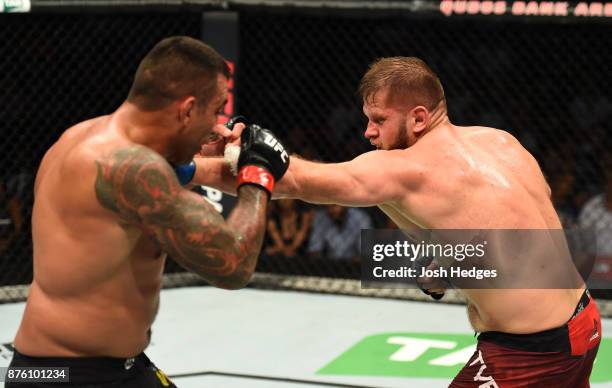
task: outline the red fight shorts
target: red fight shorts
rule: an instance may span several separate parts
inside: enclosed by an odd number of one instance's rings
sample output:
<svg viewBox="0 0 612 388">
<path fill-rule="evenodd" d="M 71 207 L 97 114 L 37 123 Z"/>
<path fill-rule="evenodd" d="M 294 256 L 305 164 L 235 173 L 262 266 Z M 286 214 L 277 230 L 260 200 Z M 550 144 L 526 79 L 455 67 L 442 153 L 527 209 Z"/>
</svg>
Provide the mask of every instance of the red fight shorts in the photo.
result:
<svg viewBox="0 0 612 388">
<path fill-rule="evenodd" d="M 531 334 L 512 334 L 497 332 L 484 332 L 479 335 L 477 348 L 474 354 L 448 387 L 455 388 L 528 388 L 537 387 L 578 388 L 589 387 L 589 378 L 601 339 L 601 321 L 599 312 L 595 303 L 586 289 L 570 320 L 562 327 Z"/>
</svg>

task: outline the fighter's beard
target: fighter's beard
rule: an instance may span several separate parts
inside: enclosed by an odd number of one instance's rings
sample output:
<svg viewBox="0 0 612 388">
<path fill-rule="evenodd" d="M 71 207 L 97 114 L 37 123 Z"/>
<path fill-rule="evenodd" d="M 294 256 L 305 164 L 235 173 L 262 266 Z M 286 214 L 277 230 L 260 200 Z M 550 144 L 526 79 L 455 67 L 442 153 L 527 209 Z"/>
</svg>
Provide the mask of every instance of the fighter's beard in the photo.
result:
<svg viewBox="0 0 612 388">
<path fill-rule="evenodd" d="M 402 123 L 395 143 L 390 149 L 405 149 L 409 147 L 410 146 L 407 127 L 405 123 Z"/>
</svg>

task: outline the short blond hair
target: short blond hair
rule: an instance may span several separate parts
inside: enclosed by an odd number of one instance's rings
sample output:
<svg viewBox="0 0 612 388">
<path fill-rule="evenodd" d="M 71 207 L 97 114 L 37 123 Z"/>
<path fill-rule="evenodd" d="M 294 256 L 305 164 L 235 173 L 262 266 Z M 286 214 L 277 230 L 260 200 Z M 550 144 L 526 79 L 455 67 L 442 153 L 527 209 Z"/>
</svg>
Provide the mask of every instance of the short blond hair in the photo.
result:
<svg viewBox="0 0 612 388">
<path fill-rule="evenodd" d="M 422 105 L 432 111 L 441 101 L 445 101 L 444 90 L 438 77 L 424 61 L 415 57 L 389 57 L 379 59 L 374 62 L 361 80 L 358 92 L 364 102 L 371 102 L 377 92 L 388 89 L 390 102 L 414 106 Z"/>
</svg>

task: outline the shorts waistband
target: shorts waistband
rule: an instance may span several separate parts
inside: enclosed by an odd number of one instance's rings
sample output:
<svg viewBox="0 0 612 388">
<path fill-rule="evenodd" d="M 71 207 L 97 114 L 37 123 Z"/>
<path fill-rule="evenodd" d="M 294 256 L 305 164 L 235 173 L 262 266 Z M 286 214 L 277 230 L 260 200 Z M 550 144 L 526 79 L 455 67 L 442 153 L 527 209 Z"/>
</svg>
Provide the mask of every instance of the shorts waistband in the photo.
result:
<svg viewBox="0 0 612 388">
<path fill-rule="evenodd" d="M 581 313 L 589 304 L 591 300 L 591 296 L 589 290 L 585 289 L 577 305 L 573 314 L 570 319 L 571 320 L 573 319 Z"/>
<path fill-rule="evenodd" d="M 570 352 L 571 348 L 569 334 L 569 329 L 567 323 L 559 327 L 535 333 L 525 334 L 515 334 L 493 331 L 481 333 L 478 337 L 478 341 L 492 342 L 498 345 L 520 350 L 535 352 Z M 588 306 L 591 301 L 590 291 L 585 289 L 571 317 L 568 322 L 579 316 L 582 311 Z"/>
<path fill-rule="evenodd" d="M 15 367 L 69 367 L 69 383 L 84 384 L 102 383 L 122 380 L 131 377 L 142 372 L 152 364 L 149 358 L 143 353 L 131 358 L 93 357 L 35 357 L 26 355 L 19 352 L 15 349 L 10 366 Z"/>
</svg>

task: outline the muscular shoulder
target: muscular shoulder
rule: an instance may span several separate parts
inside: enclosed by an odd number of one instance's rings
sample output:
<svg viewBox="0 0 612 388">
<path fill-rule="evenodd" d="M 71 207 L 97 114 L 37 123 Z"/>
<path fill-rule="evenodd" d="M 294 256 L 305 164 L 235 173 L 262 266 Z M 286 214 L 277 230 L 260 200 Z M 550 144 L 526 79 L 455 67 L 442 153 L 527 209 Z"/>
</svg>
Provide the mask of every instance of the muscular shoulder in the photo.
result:
<svg viewBox="0 0 612 388">
<path fill-rule="evenodd" d="M 54 144 L 47 151 L 44 156 L 37 173 L 35 188 L 36 193 L 42 181 L 46 181 L 50 183 L 51 190 L 56 191 L 60 189 L 58 186 L 67 187 L 78 185 L 93 175 L 93 158 L 100 153 L 102 148 L 96 145 L 91 145 L 92 135 L 104 117 L 99 117 L 78 124 L 66 130 Z"/>
<path fill-rule="evenodd" d="M 479 143 L 483 149 L 487 151 L 488 156 L 492 162 L 498 165 L 498 173 L 503 174 L 512 181 L 518 182 L 524 188 L 535 198 L 543 200 L 551 195 L 550 188 L 546 181 L 542 171 L 538 162 L 532 154 L 521 144 L 517 138 L 508 132 L 503 130 L 490 128 L 482 128 L 485 134 Z"/>
<path fill-rule="evenodd" d="M 508 132 L 504 130 L 498 129 L 491 129 L 491 136 L 497 139 L 500 144 L 506 145 L 509 147 L 515 147 L 519 148 L 523 151 L 527 151 L 520 142 L 515 136 Z"/>
<path fill-rule="evenodd" d="M 166 166 L 170 167 L 166 160 L 156 152 L 146 146 L 135 144 L 126 144 L 111 148 L 100 154 L 95 156 L 96 165 L 106 165 L 114 167 L 114 168 L 132 166 L 138 166 L 142 167 L 151 164 L 157 165 L 157 167 Z"/>
<path fill-rule="evenodd" d="M 169 168 L 168 164 L 158 153 L 147 147 L 133 143 L 122 137 L 109 128 L 108 116 L 102 116 L 78 124 L 66 131 L 49 152 L 56 154 L 52 158 L 60 164 L 64 179 L 76 174 L 81 178 L 92 177 L 97 177 L 101 167 L 109 168 L 114 174 L 133 172 L 126 167 L 129 167 L 156 165 L 158 169 Z"/>
<path fill-rule="evenodd" d="M 475 138 L 479 141 L 485 141 L 489 143 L 492 142 L 499 146 L 520 146 L 520 142 L 512 134 L 505 130 L 490 127 L 476 126 L 474 127 L 468 127 L 464 128 L 467 136 Z"/>
<path fill-rule="evenodd" d="M 507 131 L 499 129 L 487 127 L 473 127 L 469 129 L 475 141 L 482 149 L 488 149 L 490 154 L 501 160 L 510 161 L 517 163 L 526 162 L 530 164 L 537 163 L 533 157 L 525 147 L 520 142 L 517 138 Z"/>
<path fill-rule="evenodd" d="M 132 145 L 114 149 L 101 156 L 94 161 L 96 169 L 95 186 L 96 199 L 105 208 L 121 215 L 129 221 L 139 221 L 138 213 L 143 206 L 153 207 L 156 200 L 160 197 L 175 193 L 180 190 L 180 186 L 172 169 L 165 159 L 149 148 L 139 145 Z"/>
</svg>

